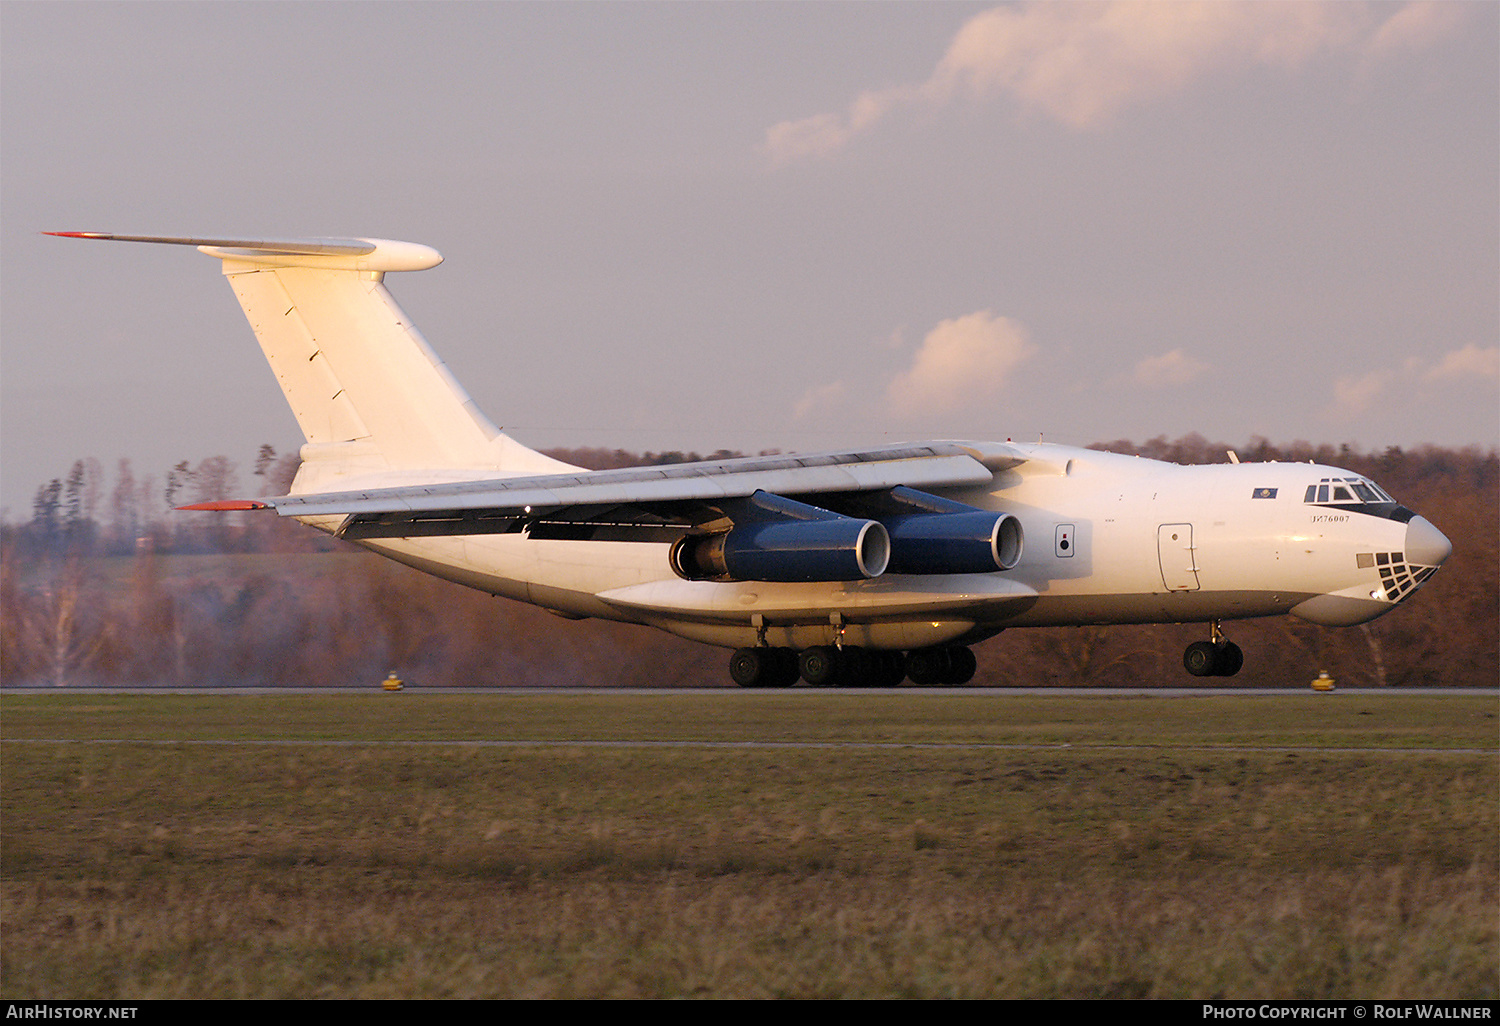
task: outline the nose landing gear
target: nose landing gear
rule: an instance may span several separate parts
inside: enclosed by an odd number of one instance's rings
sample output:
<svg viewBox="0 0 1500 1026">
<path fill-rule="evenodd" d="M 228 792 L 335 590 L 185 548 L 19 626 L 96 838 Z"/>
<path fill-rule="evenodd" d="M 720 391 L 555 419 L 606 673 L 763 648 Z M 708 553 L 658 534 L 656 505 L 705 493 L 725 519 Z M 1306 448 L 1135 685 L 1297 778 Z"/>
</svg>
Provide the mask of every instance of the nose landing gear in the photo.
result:
<svg viewBox="0 0 1500 1026">
<path fill-rule="evenodd" d="M 1237 674 L 1243 665 L 1243 653 L 1239 646 L 1229 641 L 1223 634 L 1218 620 L 1211 622 L 1211 640 L 1196 642 L 1186 647 L 1183 660 L 1185 669 L 1192 675 L 1200 677 L 1217 676 L 1228 677 Z"/>
</svg>

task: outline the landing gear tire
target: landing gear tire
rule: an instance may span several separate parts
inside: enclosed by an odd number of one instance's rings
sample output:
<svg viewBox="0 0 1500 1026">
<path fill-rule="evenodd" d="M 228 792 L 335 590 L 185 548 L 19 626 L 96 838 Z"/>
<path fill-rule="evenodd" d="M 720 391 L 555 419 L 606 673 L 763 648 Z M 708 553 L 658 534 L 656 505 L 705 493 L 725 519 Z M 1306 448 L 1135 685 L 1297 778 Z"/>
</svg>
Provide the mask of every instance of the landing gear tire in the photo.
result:
<svg viewBox="0 0 1500 1026">
<path fill-rule="evenodd" d="M 780 648 L 776 650 L 780 655 L 782 666 L 782 676 L 783 686 L 790 687 L 794 685 L 799 681 L 800 675 L 798 652 L 791 648 Z"/>
<path fill-rule="evenodd" d="M 1189 674 L 1199 677 L 1205 677 L 1214 675 L 1216 661 L 1216 646 L 1211 642 L 1201 641 L 1190 644 L 1185 650 L 1183 660 L 1184 666 Z"/>
<path fill-rule="evenodd" d="M 872 653 L 859 646 L 846 646 L 837 651 L 837 669 L 835 677 L 835 684 L 842 687 L 856 687 L 865 685 L 871 676 L 874 663 Z"/>
<path fill-rule="evenodd" d="M 797 656 L 792 650 L 783 648 L 749 647 L 736 650 L 730 658 L 730 676 L 735 683 L 743 687 L 788 687 L 797 680 Z"/>
<path fill-rule="evenodd" d="M 919 686 L 959 686 L 971 681 L 977 669 L 977 660 L 969 648 L 961 646 L 912 650 L 906 657 L 906 670 L 913 683 Z"/>
<path fill-rule="evenodd" d="M 839 674 L 840 652 L 832 646 L 816 646 L 802 651 L 798 660 L 800 677 L 808 684 L 816 687 L 827 686 L 834 683 Z"/>
<path fill-rule="evenodd" d="M 901 651 L 879 651 L 872 653 L 874 663 L 872 685 L 879 687 L 897 687 L 906 677 L 905 659 Z"/>
<path fill-rule="evenodd" d="M 940 648 L 914 649 L 906 655 L 906 674 L 916 686 L 929 687 L 940 685 L 949 668 L 947 650 Z"/>
<path fill-rule="evenodd" d="M 1218 651 L 1215 668 L 1215 675 L 1225 677 L 1235 676 L 1242 667 L 1244 659 L 1243 653 L 1239 646 L 1231 642 L 1226 642 Z"/>
<path fill-rule="evenodd" d="M 1209 641 L 1200 641 L 1187 646 L 1184 655 L 1184 667 L 1191 674 L 1198 677 L 1219 676 L 1228 677 L 1237 674 L 1243 665 L 1244 658 L 1241 648 L 1234 643 L 1225 641 L 1219 644 Z"/>
<path fill-rule="evenodd" d="M 770 648 L 739 648 L 732 654 L 729 665 L 730 678 L 740 687 L 760 687 L 767 686 L 774 669 Z"/>
<path fill-rule="evenodd" d="M 839 651 L 840 668 L 837 675 L 837 681 L 840 686 L 881 688 L 898 686 L 905 676 L 905 660 L 900 652 L 847 646 Z"/>
<path fill-rule="evenodd" d="M 977 659 L 968 647 L 956 647 L 949 650 L 950 654 L 950 670 L 944 679 L 943 683 L 953 686 L 961 686 L 970 682 L 977 671 Z"/>
</svg>

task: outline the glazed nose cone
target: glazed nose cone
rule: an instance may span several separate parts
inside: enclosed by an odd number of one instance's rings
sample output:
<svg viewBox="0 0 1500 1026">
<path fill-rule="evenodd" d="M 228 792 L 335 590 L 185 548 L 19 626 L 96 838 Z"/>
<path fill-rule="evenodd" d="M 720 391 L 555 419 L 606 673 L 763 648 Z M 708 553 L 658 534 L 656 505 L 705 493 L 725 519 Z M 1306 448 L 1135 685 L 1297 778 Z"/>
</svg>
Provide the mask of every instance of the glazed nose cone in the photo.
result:
<svg viewBox="0 0 1500 1026">
<path fill-rule="evenodd" d="M 1416 566 L 1440 566 L 1452 552 L 1452 545 L 1449 539 L 1429 521 L 1420 516 L 1415 516 L 1407 524 L 1405 539 L 1405 554 L 1407 563 Z"/>
</svg>

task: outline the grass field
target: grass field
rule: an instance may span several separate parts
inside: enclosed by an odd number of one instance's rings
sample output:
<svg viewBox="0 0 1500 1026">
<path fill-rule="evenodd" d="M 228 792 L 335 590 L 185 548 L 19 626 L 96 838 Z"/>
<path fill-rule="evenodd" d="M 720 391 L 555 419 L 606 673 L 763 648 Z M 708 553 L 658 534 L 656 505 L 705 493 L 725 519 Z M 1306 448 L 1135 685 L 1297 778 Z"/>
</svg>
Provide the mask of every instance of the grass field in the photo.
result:
<svg viewBox="0 0 1500 1026">
<path fill-rule="evenodd" d="M 708 691 L 700 694 L 0 695 L 0 998 L 303 997 L 964 997 L 1493 998 L 1500 994 L 1500 776 L 1495 698 L 1352 693 L 1174 698 Z"/>
</svg>

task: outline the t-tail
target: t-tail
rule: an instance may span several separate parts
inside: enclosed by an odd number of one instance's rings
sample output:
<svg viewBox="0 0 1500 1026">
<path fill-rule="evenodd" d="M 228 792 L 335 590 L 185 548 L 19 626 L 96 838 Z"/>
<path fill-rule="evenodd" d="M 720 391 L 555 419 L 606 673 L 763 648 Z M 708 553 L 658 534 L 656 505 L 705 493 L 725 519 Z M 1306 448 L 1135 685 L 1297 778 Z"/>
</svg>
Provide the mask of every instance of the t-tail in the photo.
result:
<svg viewBox="0 0 1500 1026">
<path fill-rule="evenodd" d="M 292 492 L 325 491 L 365 483 L 549 473 L 575 469 L 523 446 L 499 430 L 478 408 L 396 302 L 383 283 L 386 272 L 425 270 L 443 261 L 438 251 L 424 245 L 380 239 L 344 238 L 248 240 L 116 235 L 102 233 L 50 232 L 65 237 L 187 245 L 219 260 L 305 437 L 303 462 Z"/>
</svg>

